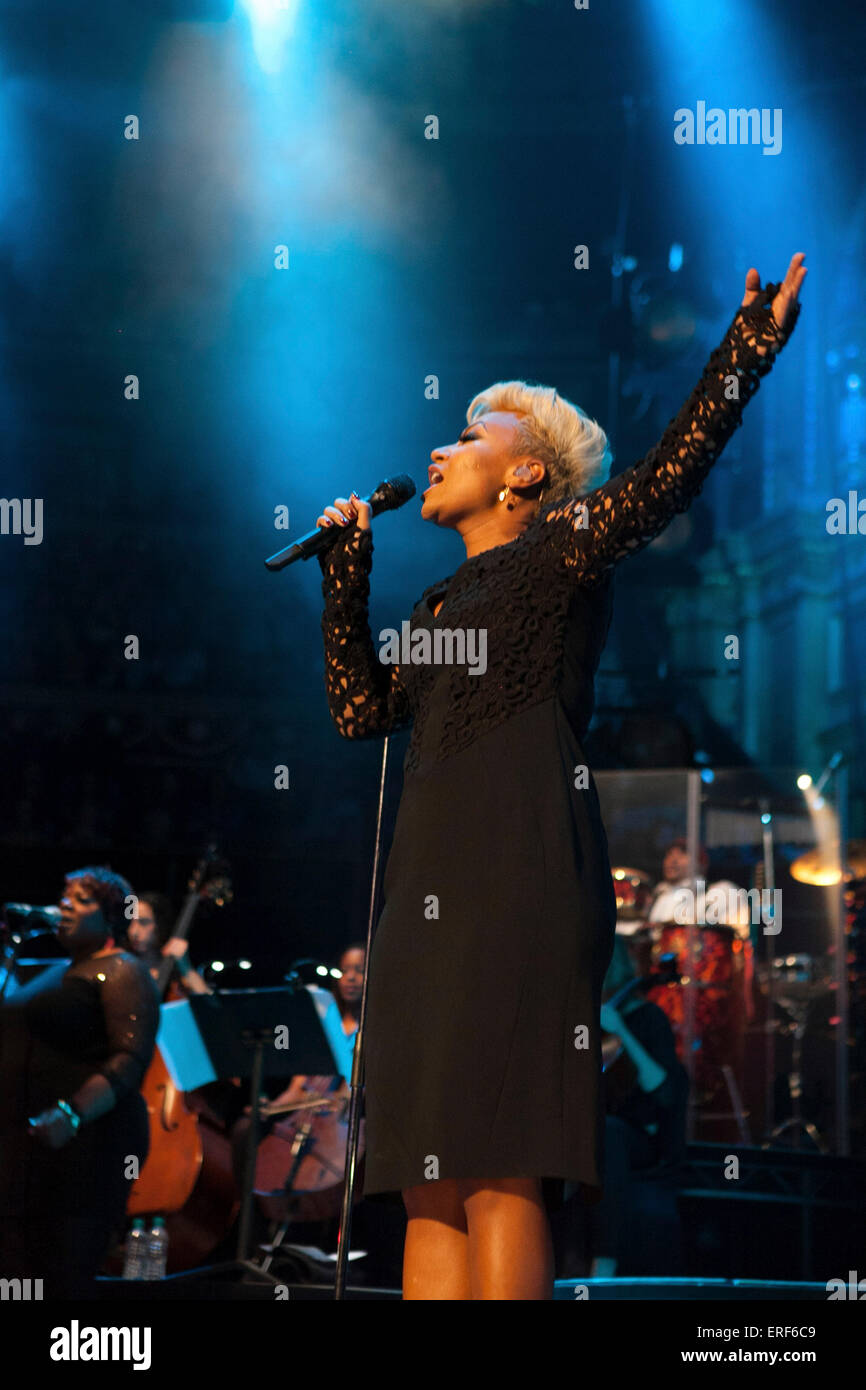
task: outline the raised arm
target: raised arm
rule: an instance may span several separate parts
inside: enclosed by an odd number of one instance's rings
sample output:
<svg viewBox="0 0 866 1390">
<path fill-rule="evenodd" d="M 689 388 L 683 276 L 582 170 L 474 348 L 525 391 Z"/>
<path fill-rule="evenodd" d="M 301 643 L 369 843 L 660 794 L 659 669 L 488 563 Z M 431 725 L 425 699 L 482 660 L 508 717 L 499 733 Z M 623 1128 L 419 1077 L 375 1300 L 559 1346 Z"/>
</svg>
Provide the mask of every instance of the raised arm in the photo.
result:
<svg viewBox="0 0 866 1390">
<path fill-rule="evenodd" d="M 742 423 L 742 413 L 790 335 L 799 314 L 797 295 L 805 273 L 801 254 L 793 257 L 785 282 L 761 288 L 757 270 L 748 272 L 745 298 L 719 346 L 712 353 L 702 377 L 677 416 L 669 424 L 662 437 L 641 462 L 582 498 L 575 498 L 549 512 L 544 520 L 552 527 L 552 540 L 564 563 L 582 583 L 599 581 L 618 561 L 646 546 L 678 513 L 687 510 L 734 430 Z"/>
<path fill-rule="evenodd" d="M 374 647 L 368 621 L 369 583 L 373 549 L 372 532 L 367 514 L 367 526 L 359 524 L 337 538 L 330 548 L 318 554 L 323 574 L 324 613 L 322 619 L 325 653 L 325 681 L 330 714 L 340 734 L 347 738 L 366 738 L 388 733 L 411 723 L 412 713 L 407 694 L 400 680 L 399 666 L 381 664 Z M 338 509 L 348 516 L 358 515 L 349 502 Z M 328 508 L 325 515 L 337 516 L 335 508 Z"/>
</svg>

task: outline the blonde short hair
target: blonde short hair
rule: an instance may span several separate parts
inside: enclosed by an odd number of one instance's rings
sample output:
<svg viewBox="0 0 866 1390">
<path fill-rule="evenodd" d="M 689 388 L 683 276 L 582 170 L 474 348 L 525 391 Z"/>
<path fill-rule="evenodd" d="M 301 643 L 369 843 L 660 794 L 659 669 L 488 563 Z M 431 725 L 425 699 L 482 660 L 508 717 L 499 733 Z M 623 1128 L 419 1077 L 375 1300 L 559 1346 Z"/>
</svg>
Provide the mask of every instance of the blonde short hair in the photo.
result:
<svg viewBox="0 0 866 1390">
<path fill-rule="evenodd" d="M 515 380 L 496 383 L 474 397 L 467 410 L 467 421 L 471 423 L 484 414 L 499 411 L 517 412 L 522 416 L 517 425 L 514 448 L 515 456 L 531 455 L 538 458 L 547 468 L 547 479 L 542 493 L 545 504 L 584 494 L 608 478 L 613 457 L 605 431 L 580 408 L 558 394 L 555 388 Z"/>
</svg>

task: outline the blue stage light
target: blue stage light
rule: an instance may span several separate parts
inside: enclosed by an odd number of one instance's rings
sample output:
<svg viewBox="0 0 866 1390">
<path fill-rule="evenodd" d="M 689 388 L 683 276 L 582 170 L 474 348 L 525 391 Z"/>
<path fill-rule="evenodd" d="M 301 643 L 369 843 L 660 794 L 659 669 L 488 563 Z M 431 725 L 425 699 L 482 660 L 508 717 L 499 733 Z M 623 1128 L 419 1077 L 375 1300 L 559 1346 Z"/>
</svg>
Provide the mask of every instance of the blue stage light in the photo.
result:
<svg viewBox="0 0 866 1390">
<path fill-rule="evenodd" d="M 265 73 L 278 73 L 282 66 L 286 44 L 292 37 L 298 12 L 300 0 L 243 0 L 243 5 L 249 15 L 253 47 L 260 66 Z"/>
</svg>

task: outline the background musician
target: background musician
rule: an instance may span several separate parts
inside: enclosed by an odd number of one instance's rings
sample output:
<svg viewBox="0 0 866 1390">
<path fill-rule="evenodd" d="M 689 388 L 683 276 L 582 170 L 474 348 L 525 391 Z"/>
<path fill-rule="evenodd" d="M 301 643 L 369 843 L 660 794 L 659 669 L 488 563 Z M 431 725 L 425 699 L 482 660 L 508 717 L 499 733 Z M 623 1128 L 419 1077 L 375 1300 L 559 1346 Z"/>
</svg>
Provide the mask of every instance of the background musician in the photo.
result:
<svg viewBox="0 0 866 1390">
<path fill-rule="evenodd" d="M 124 1218 L 129 1186 L 129 1158 L 134 1155 L 142 1165 L 148 1151 L 148 1116 L 139 1089 L 154 1049 L 158 1021 L 158 998 L 152 979 L 138 958 L 116 946 L 125 930 L 124 904 L 132 890 L 125 879 L 105 868 L 88 867 L 66 876 L 57 935 L 72 959 L 47 969 L 0 1010 L 0 1271 L 4 1277 L 43 1278 L 46 1297 L 75 1297 L 85 1293 Z"/>
<path fill-rule="evenodd" d="M 405 1214 L 401 1202 L 384 1196 L 357 1201 L 353 1218 L 353 1248 L 367 1252 L 362 1268 L 355 1271 L 354 1278 L 385 1283 L 398 1281 L 406 1226 Z M 296 1111 L 299 1125 L 308 1117 L 322 1117 L 312 1126 L 310 1154 L 315 1155 L 322 1151 L 333 1168 L 333 1187 L 315 1195 L 315 1208 L 323 1213 L 318 1219 L 302 1214 L 313 1205 L 307 1201 L 300 1209 L 302 1219 L 293 1220 L 286 1239 L 312 1245 L 331 1252 L 336 1246 L 345 1159 L 345 1137 L 338 1153 L 332 1147 L 337 1130 L 346 1135 L 345 1115 L 338 1126 L 324 1110 Z M 353 1039 L 358 1027 L 365 966 L 365 947 L 355 943 L 345 948 L 337 961 L 342 973 L 333 988 L 346 1035 Z M 270 1086 L 272 1107 L 329 1095 L 344 1096 L 348 1089 L 342 1077 L 295 1076 L 285 1085 L 283 1079 L 274 1079 Z M 257 1182 L 264 1174 L 262 1160 L 266 1144 L 271 1145 L 271 1159 L 282 1122 L 292 1118 L 291 1112 L 262 1121 Z M 236 1177 L 239 1187 L 242 1179 L 243 1149 L 250 1118 L 245 1113 L 232 1130 L 232 1144 Z M 260 1196 L 258 1214 L 260 1230 L 264 1227 L 263 1211 L 267 1210 L 278 1224 L 290 1211 L 282 1200 Z M 285 1160 L 280 1183 L 291 1169 L 291 1142 L 284 1142 Z M 358 1161 L 363 1162 L 363 1122 Z"/>
<path fill-rule="evenodd" d="M 687 1038 L 686 994 L 680 981 L 655 988 L 649 998 L 665 1012 L 675 1032 L 680 1059 L 688 1064 L 690 1054 L 695 1104 L 721 1119 L 713 1123 L 733 1124 L 740 1105 L 738 1096 L 743 1084 L 745 1031 L 754 1014 L 753 990 L 753 952 L 748 899 L 731 880 L 705 881 L 710 859 L 704 845 L 697 846 L 698 877 L 692 879 L 686 839 L 678 838 L 670 842 L 663 858 L 663 879 L 655 888 L 649 914 L 650 928 L 654 938 L 653 955 L 674 953 L 680 977 L 695 980 L 694 1032 L 690 1048 Z M 692 960 L 689 927 L 694 924 L 694 960 Z"/>
<path fill-rule="evenodd" d="M 150 890 L 138 895 L 138 903 L 135 917 L 128 924 L 126 934 L 129 949 L 141 959 L 156 980 L 160 964 L 167 955 L 175 958 L 174 977 L 181 990 L 188 994 L 212 993 L 203 977 L 191 964 L 187 941 L 170 936 L 173 919 L 171 904 L 163 894 Z"/>
<path fill-rule="evenodd" d="M 333 991 L 341 1016 L 344 1032 L 351 1038 L 357 1033 L 364 976 L 365 949 L 363 945 L 354 944 L 345 948 L 337 963 L 341 973 Z M 276 1079 L 268 1086 L 266 1081 L 267 1108 L 287 1105 L 346 1089 L 341 1077 L 318 1077 L 297 1074 L 291 1077 L 286 1086 L 281 1079 Z M 240 1187 L 243 1173 L 244 1148 L 249 1121 L 248 1106 L 232 1130 L 232 1144 L 236 1177 Z M 269 1126 L 266 1119 L 261 1130 L 262 1138 L 267 1134 Z"/>
<path fill-rule="evenodd" d="M 654 889 L 649 917 L 651 923 L 684 925 L 694 922 L 697 893 L 697 880 L 689 875 L 690 862 L 687 841 L 683 838 L 677 838 L 668 845 L 663 859 L 661 880 Z M 731 889 L 736 895 L 736 885 L 728 880 L 719 880 L 705 886 L 705 903 L 708 918 L 715 924 L 729 926 L 743 939 L 749 938 L 749 921 L 748 910 L 741 901 L 731 895 Z M 701 878 L 706 874 L 709 864 L 709 854 L 702 844 L 698 849 L 698 873 Z"/>
</svg>

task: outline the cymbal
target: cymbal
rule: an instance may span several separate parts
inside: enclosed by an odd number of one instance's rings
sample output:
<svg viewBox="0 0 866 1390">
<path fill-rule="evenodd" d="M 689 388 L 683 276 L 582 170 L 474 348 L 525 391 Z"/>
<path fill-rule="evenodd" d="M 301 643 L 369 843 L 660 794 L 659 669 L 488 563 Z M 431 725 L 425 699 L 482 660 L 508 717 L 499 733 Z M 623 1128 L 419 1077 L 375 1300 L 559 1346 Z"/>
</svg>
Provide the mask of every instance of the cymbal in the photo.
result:
<svg viewBox="0 0 866 1390">
<path fill-rule="evenodd" d="M 618 881 L 626 880 L 638 882 L 647 885 L 651 887 L 653 883 L 651 876 L 642 871 L 631 868 L 617 866 L 611 868 L 612 877 Z"/>
<path fill-rule="evenodd" d="M 652 895 L 652 881 L 649 875 L 639 870 L 620 866 L 612 867 L 617 916 L 618 920 L 629 921 L 642 921 L 646 918 Z"/>
<path fill-rule="evenodd" d="M 840 879 L 838 856 L 840 846 L 836 842 L 824 847 L 817 847 L 798 856 L 789 867 L 793 878 L 802 883 L 818 886 L 826 886 L 838 883 Z M 852 840 L 847 843 L 845 877 L 846 881 L 866 877 L 866 840 Z"/>
</svg>

